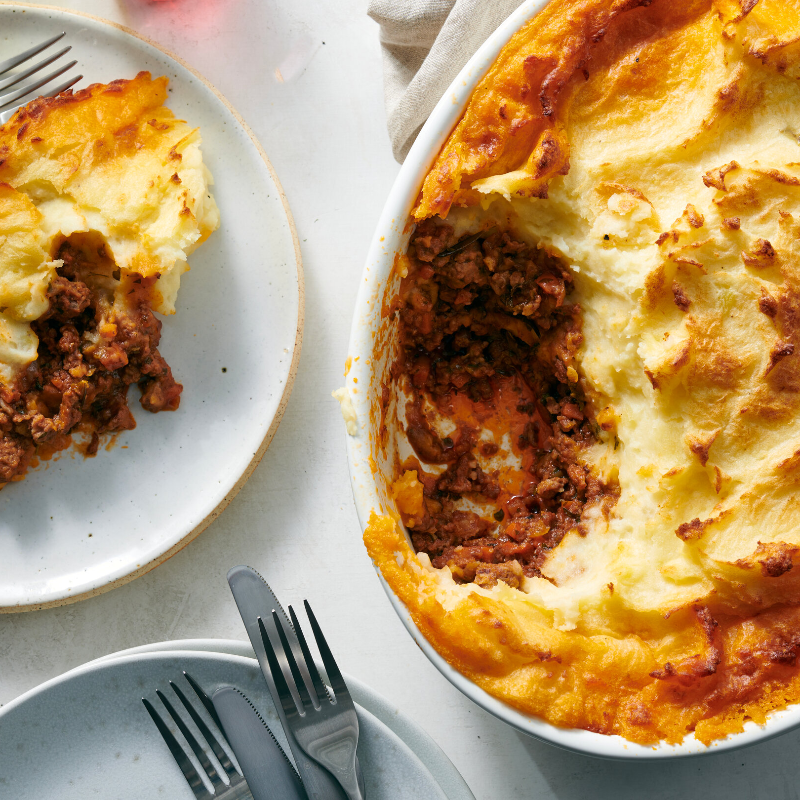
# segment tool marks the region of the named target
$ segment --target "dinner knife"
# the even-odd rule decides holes
[[[257,571],[242,564],[230,570],[227,577],[230,587],[282,724],[309,800],[348,800],[346,795],[336,779],[324,768],[306,754],[298,744],[288,728],[280,699],[275,687],[257,622],[260,617],[276,652],[281,653],[282,647],[272,616],[273,609],[281,615],[284,622],[284,629],[296,662],[307,685],[312,686],[300,645],[292,625],[274,593]],[[364,787],[361,771],[357,762],[359,786]]]
[[[266,724],[247,697],[236,688],[223,685],[212,694],[212,702],[223,727],[225,735],[235,755],[254,800],[308,800],[297,774]]]

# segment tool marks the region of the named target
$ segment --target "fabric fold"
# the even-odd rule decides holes
[[[521,0],[401,0],[370,0],[367,14],[381,26],[380,37],[383,53],[385,96],[388,130],[395,158],[402,163],[427,118],[456,75],[490,34],[521,4]]]

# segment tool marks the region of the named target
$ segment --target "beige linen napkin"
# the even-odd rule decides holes
[[[522,0],[370,0],[368,13],[381,27],[380,37],[383,51],[385,94],[389,133],[395,158],[402,162],[428,116],[459,71],[490,34],[521,4]]]

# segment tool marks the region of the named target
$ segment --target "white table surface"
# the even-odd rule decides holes
[[[665,800],[669,798],[797,798],[800,781],[800,731],[737,753],[666,764],[610,763],[567,753],[519,734],[475,706],[446,682],[415,646],[391,608],[362,545],[348,478],[342,419],[330,391],[340,386],[357,286],[373,228],[396,173],[385,128],[378,27],[366,17],[364,0],[52,0],[48,4],[95,14],[132,27],[183,57],[227,96],[259,137],[281,180],[293,211],[302,246],[306,285],[306,327],[300,369],[286,414],[271,446],[252,478],[222,516],[189,546],[145,577],[97,598],[57,609],[0,617],[0,704],[81,663],[131,646],[179,638],[247,638],[224,578],[229,567],[244,562],[257,568],[286,603],[310,599],[342,669],[374,687],[425,728],[449,756],[479,798],[599,798]],[[275,79],[279,67],[286,82]]]

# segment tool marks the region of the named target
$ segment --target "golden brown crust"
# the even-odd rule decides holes
[[[475,202],[471,184],[486,177],[519,171],[520,177],[516,191],[519,196],[546,197],[550,178],[569,169],[569,141],[563,129],[569,112],[562,100],[576,77],[583,77],[594,64],[599,44],[611,33],[612,40],[604,55],[614,59],[614,49],[630,49],[632,37],[646,42],[648,33],[676,23],[674,9],[664,9],[665,2],[651,4],[651,0],[551,0],[543,11],[521,28],[511,39],[483,80],[476,88],[463,115],[428,174],[414,214],[418,220],[436,214],[446,216],[452,204]],[[684,3],[678,23],[703,13],[709,3],[695,1]],[[627,18],[634,10],[639,12],[632,21]],[[650,69],[656,70],[658,65],[650,61]]]
[[[0,180],[13,179],[28,162],[44,151],[75,145],[76,141],[91,142],[93,159],[106,160],[126,150],[131,151],[137,143],[133,134],[147,129],[141,126],[142,115],[160,108],[167,99],[167,78],[162,77],[152,80],[149,72],[140,72],[133,80],[115,80],[108,84],[93,84],[76,92],[68,91],[55,97],[35,99],[18,111],[10,121],[0,128]],[[85,151],[74,155],[84,159]]]
[[[447,661],[478,686],[512,706],[561,727],[577,727],[604,734],[617,734],[637,743],[680,742],[689,730],[705,743],[741,730],[748,719],[761,723],[772,710],[800,700],[800,683],[797,679],[797,655],[800,648],[800,608],[778,605],[747,619],[713,613],[707,606],[697,605],[676,611],[665,621],[652,620],[650,633],[601,638],[559,631],[517,591],[503,588],[493,593],[470,587],[442,586],[443,577],[419,565],[393,518],[373,516],[364,536],[365,545],[395,593],[405,603],[417,627]],[[786,574],[785,552],[772,547],[759,566],[770,573]]]

